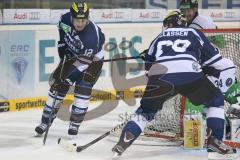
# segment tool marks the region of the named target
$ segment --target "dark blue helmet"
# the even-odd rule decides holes
[[[173,11],[169,13],[168,14],[164,20],[163,21],[163,26],[165,27],[169,27],[169,24],[172,24],[174,26],[185,26],[187,25],[187,21],[184,15],[177,11]]]

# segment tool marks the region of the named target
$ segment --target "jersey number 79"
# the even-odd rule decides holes
[[[157,52],[155,56],[156,56],[156,58],[161,56],[163,53],[162,46],[169,46],[174,50],[172,51],[179,52],[185,52],[187,48],[188,48],[191,43],[189,40],[184,40],[178,39],[174,41],[174,42],[170,40],[160,41],[158,42],[157,47]]]

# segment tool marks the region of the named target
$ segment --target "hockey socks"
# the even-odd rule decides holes
[[[212,132],[212,134],[210,134],[219,140],[222,140],[223,139],[224,129],[224,119],[217,118],[213,117],[209,117],[211,118],[207,118],[207,124],[208,128],[211,128]]]

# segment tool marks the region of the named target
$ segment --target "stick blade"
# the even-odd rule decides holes
[[[114,152],[113,151],[112,160],[120,160],[122,158],[121,155],[118,154],[120,153]]]
[[[80,152],[85,149],[84,147],[80,146],[79,145],[76,149],[77,152]]]
[[[218,152],[209,152],[208,155],[208,160],[239,160],[239,157],[237,153],[229,154],[225,154],[225,155],[217,153]]]
[[[77,151],[77,147],[76,143],[72,143],[71,140],[68,140],[63,138],[59,138],[58,140],[58,144],[65,150],[71,152],[76,152]]]
[[[42,137],[41,139],[42,135],[34,135],[34,136],[28,139],[29,143],[35,148],[39,148],[43,147],[42,141]]]

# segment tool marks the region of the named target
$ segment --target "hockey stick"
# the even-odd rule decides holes
[[[135,56],[133,57],[124,57],[120,58],[110,59],[103,60],[103,62],[108,62],[117,61],[126,60],[135,59],[139,59],[143,57],[139,56]],[[140,52],[140,54],[141,54],[141,53]]]
[[[43,145],[45,145],[48,133],[49,129],[51,125],[51,121],[53,117],[55,109],[54,111],[54,107],[55,105],[58,92],[56,90],[55,92],[54,98],[52,106],[52,110],[49,116],[47,127],[47,128],[44,135],[43,141]]]
[[[46,140],[48,135],[49,129],[50,128],[52,119],[55,112],[55,110],[54,106],[55,106],[58,93],[57,91],[53,91],[55,92],[54,97],[53,103],[52,106],[52,110],[49,116],[47,127],[46,131],[45,132],[43,140],[43,144],[45,147]],[[61,78],[62,73],[66,58],[65,59],[65,55],[63,58],[63,62],[60,70],[59,76],[60,80]]]
[[[127,57],[112,59],[107,59],[102,61],[105,62],[109,62],[123,60],[136,59],[140,59],[140,58],[144,59],[140,56],[135,56],[133,57]],[[74,56],[74,57],[78,59],[81,55],[77,55],[77,54],[72,52],[72,53]],[[62,29],[65,33],[67,36],[72,37],[68,34],[70,33],[68,32],[62,28]],[[145,50],[140,53],[138,54],[141,55],[147,50]]]
[[[69,141],[62,138],[59,138],[58,140],[58,144],[60,145],[67,150],[71,151],[82,152],[80,151],[84,150],[89,147],[101,140],[110,135],[110,134],[123,127],[123,125],[125,125],[127,121],[125,121],[125,122],[118,125],[113,128],[109,131],[105,133],[97,138],[86,144],[81,146],[77,146],[74,142],[74,144],[70,142]]]
[[[143,59],[142,56],[134,56],[130,57],[126,57],[111,59],[106,59],[102,60],[103,62],[107,62],[118,61],[124,60],[139,59]],[[73,56],[75,56],[69,59],[77,58],[75,59],[77,59],[81,57],[83,55],[77,55],[73,53]],[[142,52],[138,54],[141,54],[145,51]],[[98,60],[101,61],[100,59]]]

